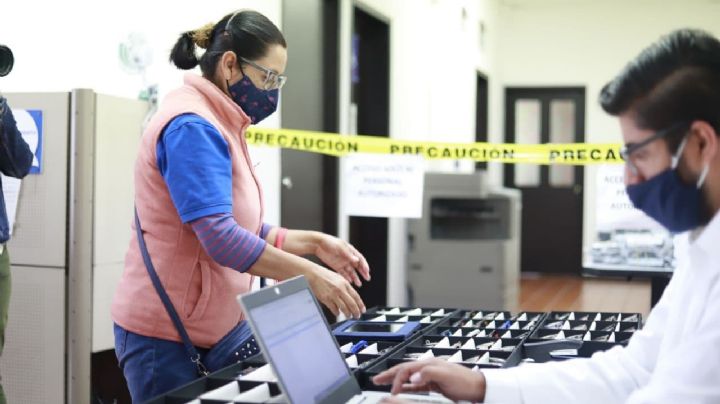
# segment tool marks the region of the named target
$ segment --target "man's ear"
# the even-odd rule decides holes
[[[699,160],[703,166],[709,164],[716,156],[719,152],[718,147],[720,144],[718,141],[718,135],[714,128],[708,123],[704,121],[696,121],[692,124],[691,129],[698,138],[700,149],[700,153]]]

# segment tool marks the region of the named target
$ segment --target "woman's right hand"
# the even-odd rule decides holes
[[[265,249],[258,259],[248,270],[249,274],[281,280],[285,280],[300,275],[305,276],[315,297],[332,311],[337,316],[340,312],[349,317],[359,318],[365,310],[365,305],[356,291],[344,277],[309,260],[272,247]]]
[[[342,313],[348,317],[359,318],[361,314],[365,312],[366,308],[358,293],[344,277],[316,264],[314,270],[306,276],[312,290],[317,299],[327,307],[336,316]]]

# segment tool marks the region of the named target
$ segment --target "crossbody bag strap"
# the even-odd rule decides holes
[[[192,343],[182,322],[162,284],[156,272],[149,255],[141,228],[140,221],[136,207],[135,210],[135,223],[138,241],[145,266],[153,284],[165,308],[177,330],[187,351],[190,356],[190,360],[197,366],[198,373],[205,376],[209,374],[206,368],[200,360],[200,355]]]

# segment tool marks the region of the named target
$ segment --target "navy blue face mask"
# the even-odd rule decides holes
[[[278,102],[279,89],[267,90],[262,90],[257,88],[252,82],[246,74],[242,79],[231,86],[228,81],[228,90],[233,100],[250,118],[253,124],[257,124],[268,116],[275,112]]]
[[[658,222],[671,232],[676,233],[694,229],[707,223],[707,217],[701,188],[710,165],[705,166],[696,184],[686,184],[679,176],[676,169],[687,139],[685,137],[673,159],[671,167],[647,181],[626,187],[627,193],[634,206]]]

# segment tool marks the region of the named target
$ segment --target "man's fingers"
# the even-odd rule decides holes
[[[403,390],[403,392],[407,393],[412,392],[427,392],[432,390],[430,386],[431,385],[425,384],[419,385],[417,384],[407,383],[402,386]]]
[[[398,394],[404,391],[403,385],[410,383],[410,377],[432,363],[432,361],[421,361],[419,362],[414,362],[401,365],[402,367],[397,371],[393,380],[391,391],[392,394]]]
[[[372,378],[372,382],[376,385],[387,385],[391,384],[394,380],[396,375],[399,371],[405,367],[414,365],[418,362],[414,362],[412,363],[405,363],[397,365],[380,373]]]
[[[395,375],[398,370],[398,365],[392,368],[384,371],[380,373],[372,378],[372,382],[376,385],[386,385],[393,381]]]
[[[394,396],[387,396],[389,397],[384,397],[380,402],[384,404],[412,404],[412,401],[408,401],[398,397]]]
[[[410,375],[409,379],[410,383],[417,386],[421,386],[425,389],[432,389],[431,386],[442,385],[445,380],[452,376],[448,374],[448,369],[442,366],[438,366],[437,364],[431,364]]]
[[[409,362],[407,363],[402,363],[380,373],[372,379],[373,383],[377,385],[387,385],[392,383],[396,378],[398,374],[406,369],[411,369],[405,373],[408,375],[408,376],[423,366],[424,362]]]
[[[393,394],[397,394],[401,393],[403,389],[403,385],[407,383],[410,375],[414,372],[410,369],[406,367],[401,369],[396,373],[392,383],[391,392]]]
[[[399,370],[397,366],[396,366],[389,369],[379,373],[373,377],[372,382],[377,386],[382,386],[391,383],[395,377],[395,373]]]

